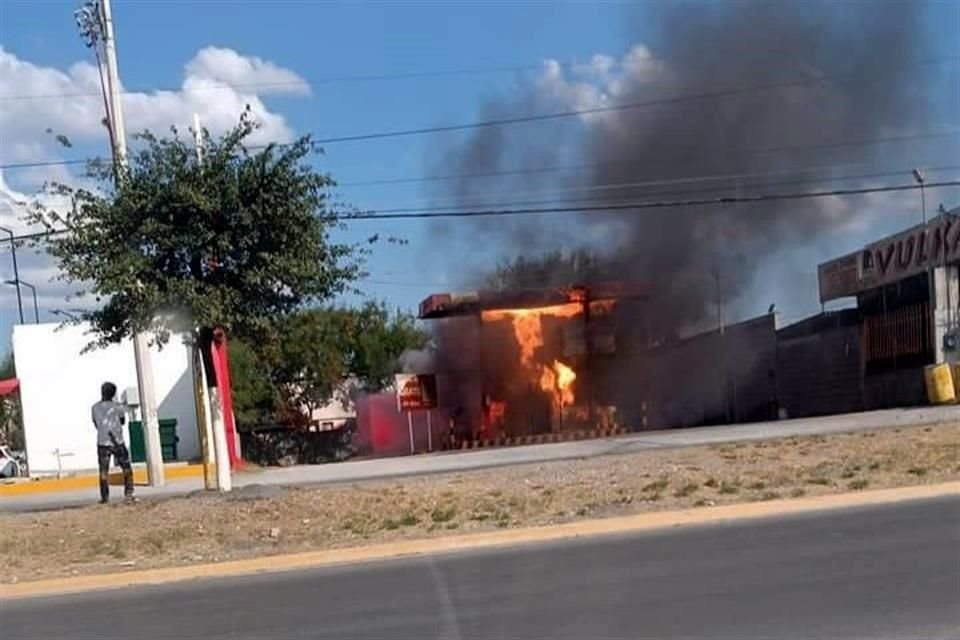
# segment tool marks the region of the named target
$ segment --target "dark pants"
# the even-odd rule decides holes
[[[116,463],[123,470],[124,486],[124,495],[130,498],[134,492],[133,473],[128,450],[125,444],[106,446],[98,445],[99,484],[101,501],[106,502],[109,498],[109,471],[111,455],[115,459]]]

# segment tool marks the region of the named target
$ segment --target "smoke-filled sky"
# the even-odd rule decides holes
[[[329,144],[315,163],[339,181],[338,195],[359,207],[374,210],[471,203],[581,202],[680,197],[675,193],[730,186],[730,181],[695,181],[628,190],[617,184],[724,173],[788,173],[752,182],[820,180],[781,189],[860,185],[864,179],[823,182],[824,177],[900,171],[902,175],[872,180],[901,182],[905,168],[930,167],[930,180],[958,175],[933,168],[960,164],[960,137],[917,139],[863,149],[834,147],[751,155],[749,149],[960,128],[959,4],[955,0],[881,1],[760,5],[745,2],[283,3],[197,3],[187,21],[164,3],[120,2],[114,10],[128,130],[189,124],[194,112],[217,135],[250,103],[265,126],[263,137],[280,142],[311,131],[322,138],[473,122],[482,119],[534,114],[830,76],[823,84],[515,126]],[[567,214],[514,220],[450,221],[443,233],[429,220],[354,223],[337,239],[361,241],[373,233],[407,238],[408,244],[380,244],[371,258],[363,295],[409,310],[428,293],[470,286],[497,258],[587,245],[627,266],[618,270],[695,294],[676,298],[677,310],[698,311],[704,274],[695,261],[722,266],[747,294],[729,302],[731,318],[761,314],[772,301],[790,315],[816,310],[815,263],[919,219],[919,196],[910,194],[824,199],[818,207],[676,210],[618,214]],[[0,8],[0,164],[73,161],[109,153],[93,56],[76,34],[72,3],[1,3]],[[0,225],[26,232],[18,206],[48,180],[78,182],[82,164],[0,169]],[[19,255],[21,279],[37,285],[40,320],[58,321],[51,311],[75,306],[63,296],[76,288],[54,280],[57,268],[46,256],[24,251]],[[0,356],[8,349],[17,311],[12,288],[0,284]],[[505,179],[439,180],[478,167],[524,171],[575,166],[581,170],[539,171]],[[960,189],[927,192],[931,206],[960,203]],[[13,277],[7,243],[0,247],[0,281]],[[47,130],[67,135],[75,146],[65,150]],[[952,61],[910,67],[910,62],[951,57]],[[774,218],[739,236],[762,215]],[[814,240],[799,236],[811,228],[820,232]],[[236,87],[203,88],[217,82],[235,83]],[[750,178],[742,178],[741,189],[752,192]],[[792,221],[792,210],[810,221]]]
[[[552,122],[524,128],[482,129],[447,145],[439,163],[448,174],[484,175],[443,184],[432,192],[438,203],[483,208],[488,204],[529,203],[533,206],[593,205],[831,189],[910,182],[910,167],[955,167],[928,175],[930,181],[958,176],[957,135],[937,139],[918,156],[900,142],[874,142],[958,130],[959,100],[936,100],[946,83],[948,96],[957,97],[957,60],[944,56],[925,37],[922,5],[895,2],[835,4],[781,1],[762,3],[665,4],[656,11],[659,39],[635,46],[619,59],[600,55],[573,69],[549,62],[539,80],[490,97],[479,111],[483,120],[638,103],[649,106],[582,115],[578,127]],[[718,274],[723,298],[757,314],[766,310],[771,284],[781,303],[792,296],[790,272],[782,268],[791,251],[825,242],[869,223],[879,196],[682,207],[477,219],[473,224],[438,224],[435,233],[494,244],[505,258],[587,246],[601,262],[603,277],[637,279],[653,287],[665,323],[682,328],[700,327],[715,316]],[[907,209],[915,209],[920,194],[905,192],[891,199]],[[543,171],[539,169],[573,166],[576,171]]]

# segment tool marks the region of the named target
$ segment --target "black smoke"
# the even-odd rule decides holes
[[[754,89],[718,98],[670,102],[649,108],[616,111],[581,119],[477,130],[452,142],[442,155],[442,173],[480,175],[444,183],[433,195],[439,200],[470,208],[487,203],[517,202],[580,205],[802,191],[812,188],[855,186],[852,182],[822,182],[824,177],[865,173],[893,165],[909,168],[916,159],[917,146],[837,145],[842,142],[913,134],[928,129],[931,98],[927,82],[937,68],[923,39],[923,4],[907,2],[843,2],[834,4],[778,1],[656,5],[659,37],[648,44],[649,57],[627,74],[620,69],[620,87],[607,97],[610,104],[645,102],[743,88]],[[701,327],[715,317],[718,274],[725,300],[740,297],[782,248],[817,242],[863,212],[861,200],[823,199],[628,211],[585,212],[571,215],[484,219],[455,228],[500,244],[504,256],[535,256],[560,246],[585,245],[599,263],[594,277],[639,280],[653,287],[659,318],[666,327]],[[493,97],[480,111],[485,118],[506,118],[584,106],[551,93],[549,84],[538,82],[519,87],[514,94]],[[620,189],[606,188],[611,185],[735,174],[740,178]],[[584,165],[582,171],[483,176],[563,165]],[[812,176],[822,179],[816,184],[795,182]],[[812,167],[840,167],[802,173]],[[782,177],[740,175],[782,173]]]

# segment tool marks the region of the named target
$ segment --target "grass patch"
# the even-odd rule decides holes
[[[869,484],[866,479],[857,479],[848,483],[847,487],[852,490],[862,490],[866,488]]]
[[[792,490],[790,495],[794,498],[798,498],[802,497],[806,495],[806,490],[802,488],[796,488]]]
[[[924,467],[919,467],[915,466],[908,469],[907,473],[918,477],[922,477],[927,475],[928,470]]]
[[[705,507],[710,505],[710,503],[705,499],[699,499],[692,505],[695,507]]]
[[[843,479],[850,479],[855,477],[857,472],[852,469],[847,469],[842,472],[841,477]]]
[[[420,520],[418,516],[412,512],[408,512],[402,516],[399,520],[399,526],[415,526],[419,524]]]
[[[390,518],[385,518],[381,524],[381,528],[384,530],[394,530],[399,529],[401,525],[397,520]]]
[[[732,483],[723,482],[719,488],[718,493],[726,495],[733,495],[739,493],[739,485]]]
[[[160,554],[165,550],[167,541],[162,531],[149,531],[141,540],[143,546],[150,552],[154,554]]]
[[[868,470],[873,471],[879,470],[881,466],[881,462],[873,462],[868,466]]]
[[[767,501],[772,500],[780,499],[782,495],[777,492],[773,491],[767,491],[761,496],[761,500]]]
[[[756,481],[747,487],[751,490],[762,490],[766,488],[766,483],[762,481]]]
[[[814,477],[807,480],[808,484],[824,486],[828,486],[832,483],[828,478],[824,477]]]
[[[457,515],[457,509],[456,505],[450,505],[445,508],[439,506],[433,509],[431,513],[431,520],[435,523],[443,523],[451,521]]]
[[[685,485],[674,493],[674,497],[687,497],[693,494],[699,489],[699,485],[695,483],[690,483]]]
[[[655,492],[659,493],[665,489],[669,486],[669,481],[665,479],[661,479],[650,483],[642,487],[642,492]]]
[[[704,482],[704,486],[710,488],[715,488],[719,487],[719,483],[716,479],[711,477],[712,478],[710,478]]]

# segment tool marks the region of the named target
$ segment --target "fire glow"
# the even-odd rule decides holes
[[[582,313],[582,305],[577,302],[529,309],[508,309],[482,311],[482,320],[486,322],[502,320],[510,321],[520,351],[521,363],[541,389],[552,397],[554,407],[558,409],[572,405],[575,399],[573,385],[577,377],[575,371],[569,366],[555,359],[549,363],[541,363],[536,361],[537,352],[544,344],[542,319],[546,316],[570,318]]]

